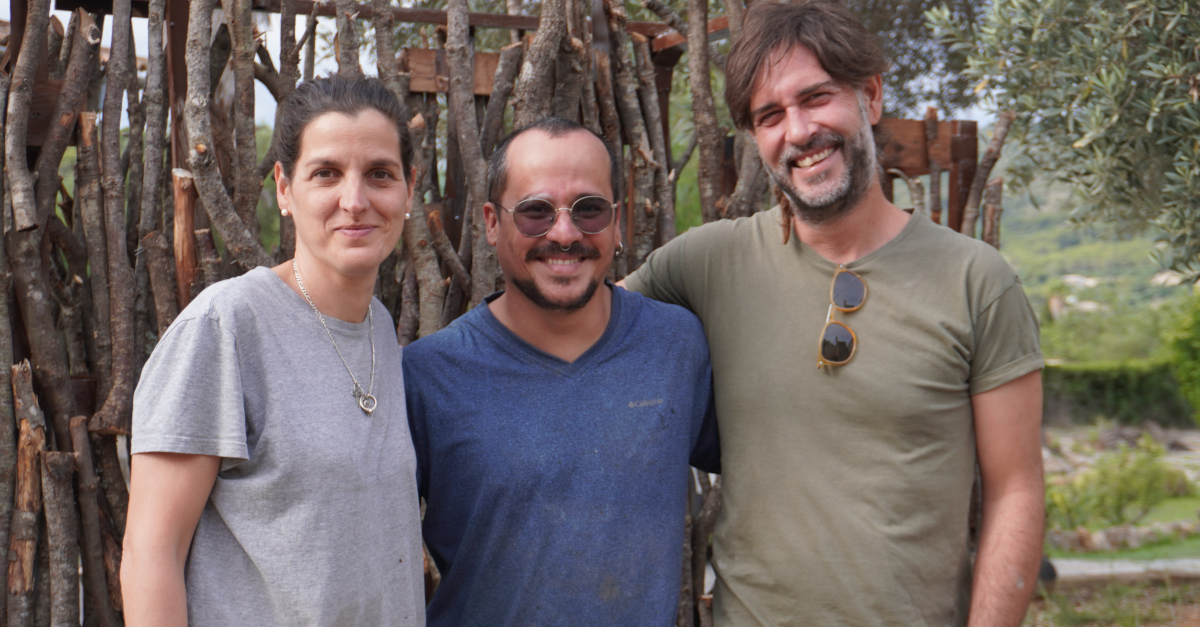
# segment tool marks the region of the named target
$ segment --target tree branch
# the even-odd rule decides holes
[[[689,0],[688,19],[689,26],[688,45],[688,63],[695,132],[699,147],[698,184],[700,195],[702,220],[707,223],[719,219],[717,201],[720,197],[722,139],[717,121],[708,67],[707,26],[707,2],[703,0]]]
[[[46,43],[49,11],[49,0],[28,0],[26,26],[21,46],[12,75],[9,92],[6,135],[6,159],[9,187],[14,215],[14,225],[17,230],[28,230],[38,227],[33,174],[28,170],[26,156],[27,134],[33,85],[38,68],[39,56]]]
[[[979,214],[980,201],[991,171],[1000,157],[1002,148],[1009,129],[1015,119],[1015,113],[1011,111],[1004,111],[997,118],[992,137],[979,163],[968,195],[963,217],[961,232],[971,237],[975,236],[976,224]]]
[[[566,32],[566,0],[546,0],[542,3],[539,25],[522,65],[513,98],[514,118],[514,128],[519,129],[550,115],[552,111],[552,98],[546,96],[553,94],[555,77],[554,64],[561,41]]]
[[[354,0],[336,0],[337,47],[338,75],[347,78],[357,78],[362,76],[362,71],[359,62],[359,52],[360,40],[355,21],[357,13]]]
[[[467,177],[468,191],[465,209],[472,212],[470,231],[462,236],[472,238],[472,251],[470,303],[473,307],[495,290],[495,282],[499,272],[494,249],[488,244],[482,211],[487,199],[486,163],[482,156],[478,123],[474,106],[473,85],[474,68],[469,29],[467,0],[449,0],[447,5],[448,25],[447,30],[446,55],[450,73],[449,100],[450,113],[455,119],[460,157]],[[551,5],[560,3],[560,0],[549,0],[542,5],[544,11]]]
[[[128,434],[133,390],[135,383],[134,359],[133,278],[126,249],[124,182],[120,166],[120,112],[124,90],[129,80],[129,51],[131,43],[131,0],[114,0],[114,8],[111,52],[106,71],[107,87],[104,102],[104,113],[101,130],[102,184],[104,199],[112,344],[112,385],[103,405],[92,418],[90,426],[93,431],[111,433]]]
[[[81,415],[70,420],[70,435],[75,453],[75,462],[78,475],[78,497],[82,534],[82,568],[85,593],[90,601],[89,610],[95,613],[100,627],[118,627],[121,623],[117,618],[109,597],[104,555],[104,548],[100,525],[99,486],[87,429],[87,419]]]
[[[208,90],[209,66],[208,43],[210,37],[213,0],[192,0],[188,28],[187,50],[188,88],[184,114],[189,137],[188,160],[192,170],[195,186],[214,227],[221,236],[234,262],[247,269],[257,266],[271,266],[273,261],[237,215],[231,201],[224,191],[223,183],[216,166],[209,113],[210,101]]]
[[[494,77],[492,94],[489,99],[482,127],[481,148],[485,157],[490,157],[498,139],[509,97],[512,94],[517,73],[520,68],[523,54],[523,44],[515,43],[502,48]]]
[[[234,141],[235,147],[233,163],[234,181],[233,207],[252,237],[257,240],[259,229],[256,209],[262,186],[262,179],[259,175],[254,117],[255,107],[254,89],[256,44],[250,0],[223,0],[232,41],[231,67],[234,74],[235,94],[233,116]]]

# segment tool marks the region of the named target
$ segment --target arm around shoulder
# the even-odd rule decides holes
[[[1036,585],[1042,547],[1044,518],[1044,486],[1041,451],[1042,387],[1040,370],[1035,370],[992,389],[972,396],[977,449],[983,488],[982,520],[978,553],[976,560],[969,623],[970,627],[1016,626],[1021,624]]]
[[[138,453],[131,458],[131,481],[127,528],[123,541],[121,576],[126,624],[131,626],[187,626],[186,595],[184,585],[184,568],[194,532],[219,470],[220,458],[215,456],[171,453]]]

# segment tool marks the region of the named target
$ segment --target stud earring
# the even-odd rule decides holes
[[[406,220],[411,218],[411,213],[406,213],[405,216]]]
[[[289,211],[286,209],[281,209],[281,215],[286,217],[287,216],[289,215]]]

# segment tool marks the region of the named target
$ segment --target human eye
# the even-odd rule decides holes
[[[326,180],[334,178],[334,173],[331,169],[325,168],[320,168],[313,171],[311,175],[311,178],[319,180]]]
[[[609,204],[605,200],[598,198],[585,198],[576,202],[573,206],[573,213],[582,218],[590,218],[598,216],[608,210]]]
[[[770,110],[760,113],[755,119],[753,124],[757,127],[769,127],[779,122],[782,118],[782,111],[778,110]]]
[[[530,200],[518,204],[514,211],[524,216],[532,218],[543,218],[551,216],[555,213],[555,209],[547,201],[541,200]]]
[[[379,170],[375,170],[369,173],[369,178],[379,181],[387,181],[392,180],[396,177],[392,173],[386,170],[381,169]]]

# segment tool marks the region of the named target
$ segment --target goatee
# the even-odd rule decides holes
[[[531,279],[511,278],[507,281],[511,283],[535,305],[545,310],[554,311],[574,312],[588,304],[601,284],[597,279],[592,278],[584,292],[574,299],[563,301],[555,301],[546,296]],[[585,245],[577,240],[564,250],[558,244],[549,244],[529,251],[526,255],[526,261],[533,261],[541,257],[560,252],[576,256],[581,259],[600,259],[600,252],[596,249]],[[565,285],[570,282],[570,277],[557,282]]]
[[[779,189],[788,199],[793,214],[807,224],[816,226],[835,222],[860,203],[869,190],[876,169],[875,148],[874,140],[870,125],[865,120],[862,129],[856,136],[848,138],[828,130],[819,134],[803,146],[788,146],[777,163],[766,169]],[[831,188],[813,193],[803,194],[794,184],[790,174],[790,164],[803,154],[831,146],[843,152],[844,170],[840,178]],[[823,182],[824,178],[818,178],[815,183]]]

